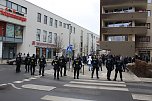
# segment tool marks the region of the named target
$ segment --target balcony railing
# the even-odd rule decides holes
[[[122,13],[106,13],[101,15],[102,20],[109,20],[113,21],[118,20],[116,21],[127,20],[136,20],[140,19],[145,21],[146,22],[148,14],[148,12],[144,11],[146,12],[128,12],[124,13],[126,12]]]
[[[101,0],[101,4],[104,6],[111,5],[115,5],[128,4],[137,4],[135,5],[142,4],[146,4],[147,2],[147,0]]]
[[[147,31],[147,27],[145,26],[137,26],[135,27],[102,27],[101,31],[103,35],[104,34],[107,34],[114,35],[118,34],[116,35],[121,34],[126,35],[131,34],[142,35],[146,35]]]

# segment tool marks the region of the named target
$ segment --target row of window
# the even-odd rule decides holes
[[[128,36],[106,36],[106,41],[128,41]]]
[[[150,36],[138,36],[137,38],[136,36],[136,41],[139,42],[150,42]]]
[[[27,14],[27,8],[20,5],[7,0],[6,1],[6,7],[11,8],[9,9],[13,9],[21,13],[26,14]]]
[[[64,23],[55,19],[53,20],[54,19],[50,17],[48,18],[48,16],[44,15],[44,21],[43,19],[44,24],[48,24],[48,20],[49,18],[49,26],[53,26],[53,22],[54,23],[54,27],[57,28],[58,26],[62,27],[63,25],[63,29],[64,28],[70,29],[71,34],[72,32],[75,33],[75,27],[73,27],[69,24]],[[41,13],[37,13],[37,22],[41,22],[39,23],[43,22],[41,21],[42,19],[42,17]],[[58,25],[58,23],[59,23],[59,24]]]
[[[37,29],[36,37],[36,41],[40,41],[41,37],[41,33],[43,33],[42,35],[43,39],[43,42],[53,43],[52,38],[53,40],[52,36],[54,36],[54,43],[56,43],[57,39],[57,33],[54,33],[54,35],[52,35],[52,32],[48,32],[48,36],[47,33],[47,32],[48,31],[44,30],[41,32],[41,29]],[[48,40],[48,41],[47,42],[47,40]]]

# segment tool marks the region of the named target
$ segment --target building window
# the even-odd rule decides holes
[[[40,29],[37,29],[36,37],[36,41],[40,41],[40,37],[41,31]]]
[[[150,36],[138,36],[137,38],[136,36],[136,41],[139,42],[150,42]]]
[[[12,9],[16,10],[17,12],[17,4],[13,3],[12,4]]]
[[[21,12],[22,12],[22,8],[19,4],[18,6],[18,11]]]
[[[57,28],[57,22],[59,21],[55,20],[55,28]]]
[[[44,15],[44,24],[47,24],[47,17],[48,16]]]
[[[60,26],[62,26],[62,22],[60,20],[59,25]]]
[[[148,17],[152,16],[151,15],[151,10],[147,10],[148,14]]]
[[[63,23],[63,27],[66,28],[66,23]]]
[[[49,32],[48,39],[48,43],[52,43],[52,32]]]
[[[41,13],[38,13],[37,16],[37,22],[41,22]]]
[[[46,42],[47,36],[47,31],[43,30],[43,42]]]
[[[12,7],[12,3],[9,1],[7,1],[6,4],[7,7],[11,9]]]
[[[27,14],[27,8],[23,7],[22,8],[22,13]]]
[[[128,41],[128,36],[106,36],[105,39],[106,37],[106,41]]]
[[[148,3],[152,3],[152,0],[148,0]]]
[[[57,44],[57,33],[54,33],[54,44],[58,45]]]
[[[75,26],[73,29],[75,35]]]
[[[53,18],[50,18],[50,21],[49,26],[52,26],[53,24]]]
[[[150,23],[146,23],[147,29],[150,29],[151,25],[150,27]]]

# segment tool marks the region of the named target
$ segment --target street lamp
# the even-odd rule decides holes
[[[70,49],[71,39],[72,28],[71,24],[67,24],[69,28],[69,46],[68,46]],[[70,69],[70,59],[71,61],[70,55],[70,51],[68,49],[69,61],[69,71]]]

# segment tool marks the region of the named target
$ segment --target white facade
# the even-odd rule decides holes
[[[65,51],[69,45],[69,41],[70,39],[70,43],[73,47],[74,53],[77,54],[86,55],[90,53],[97,50],[97,42],[100,36],[78,25],[63,18],[52,13],[33,4],[29,2],[22,0],[10,0],[6,2],[6,0],[0,0],[0,9],[2,9],[6,12],[10,13],[14,15],[20,16],[15,13],[14,14],[12,10],[16,8],[16,4],[18,8],[21,7],[23,8],[23,13],[24,11],[24,7],[27,12],[21,14],[25,14],[21,16],[21,17],[28,19],[25,21],[18,20],[16,17],[7,17],[7,15],[0,13],[0,22],[1,20],[4,24],[3,28],[0,26],[2,30],[1,32],[0,30],[2,40],[1,41],[6,44],[9,43],[13,43],[17,46],[16,47],[13,52],[17,54],[19,52],[27,54],[27,53],[32,54],[38,54],[40,55],[45,54],[47,58],[52,58],[54,53],[56,44],[55,33],[57,34],[57,41],[60,37],[61,40],[63,40],[56,43],[61,43],[62,48],[59,52]],[[8,23],[16,25],[23,26],[23,36],[21,39],[24,41],[20,42],[15,41],[11,42],[11,38],[7,40],[6,41],[7,37],[8,29],[4,30],[4,25],[8,26]],[[44,16],[48,17],[47,18],[47,24],[44,24]],[[9,57],[10,51],[8,51],[8,57],[7,57],[7,53],[4,54],[6,58],[12,58],[10,57]],[[41,14],[41,21],[38,22],[38,12],[40,16]],[[53,21],[52,25],[50,25],[50,17],[51,19],[52,17]],[[22,12],[19,8],[14,11]],[[16,33],[15,36],[12,40],[16,40]],[[8,12],[9,7],[12,12]],[[70,33],[70,31],[71,26],[72,27],[72,31]],[[3,54],[5,50],[1,50]],[[40,38],[38,33],[38,32],[40,32]],[[9,47],[5,49],[11,49]],[[56,21],[58,23],[55,23],[55,19]],[[16,32],[16,29],[14,29],[15,31]],[[9,4],[6,3],[9,2]],[[12,4],[11,5],[11,6],[8,5]],[[52,32],[52,37],[51,35]],[[47,52],[49,51],[50,53]]]

